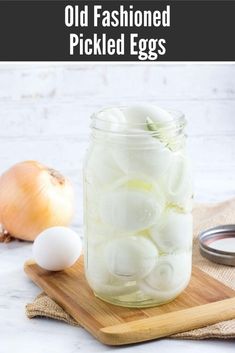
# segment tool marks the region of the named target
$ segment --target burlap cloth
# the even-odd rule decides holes
[[[194,234],[193,261],[194,265],[235,290],[235,267],[218,265],[207,260],[200,255],[197,236],[200,231],[206,228],[224,224],[235,224],[235,199],[234,199],[217,204],[197,205],[194,209],[193,213],[194,217]],[[41,293],[32,303],[26,305],[26,315],[30,318],[39,316],[43,317],[47,317],[63,321],[69,324],[79,326],[77,322],[57,304],[44,293]],[[189,331],[171,336],[175,338],[188,339],[222,338],[224,339],[235,338],[235,319],[233,320],[225,321],[199,329]]]

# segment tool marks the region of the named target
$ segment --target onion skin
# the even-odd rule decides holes
[[[68,179],[64,177],[58,172],[43,165],[35,161],[25,161],[15,165],[0,176],[0,220],[3,227],[10,235],[23,240],[32,241],[37,237],[37,235],[45,229],[54,226],[68,226],[72,219],[74,212],[74,191]]]

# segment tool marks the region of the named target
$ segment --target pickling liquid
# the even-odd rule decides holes
[[[192,191],[190,170],[184,143],[174,144],[175,140],[167,135],[153,136],[147,129],[140,132],[121,134],[99,134],[99,138],[93,140],[90,146],[84,173],[85,249],[84,254],[86,279],[97,297],[113,304],[130,307],[145,307],[163,304],[172,300],[180,294],[188,285],[191,275],[192,249]]]

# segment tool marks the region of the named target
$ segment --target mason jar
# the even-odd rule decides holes
[[[85,232],[84,261],[86,278],[95,295],[101,299],[113,304],[129,307],[146,307],[164,304],[176,298],[187,286],[190,280],[192,257],[192,183],[189,162],[185,146],[186,139],[184,130],[186,122],[182,113],[164,110],[154,105],[145,104],[126,107],[115,107],[102,110],[92,116],[91,131],[91,139],[84,167],[84,214]]]

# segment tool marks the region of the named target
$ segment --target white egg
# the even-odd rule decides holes
[[[191,252],[184,252],[180,253],[160,256],[157,263],[155,267],[152,271],[145,279],[146,283],[154,288],[161,290],[165,290],[172,289],[178,286],[187,279],[191,273],[191,263],[192,261]]]
[[[109,272],[107,267],[104,261],[104,254],[102,246],[98,246],[89,250],[88,255],[87,261],[86,276],[89,284],[94,291],[99,295],[119,296],[128,294],[137,290],[136,283],[127,283],[124,281],[115,277]]]
[[[151,104],[136,104],[125,109],[125,114],[127,122],[127,123],[132,124],[144,124],[148,118],[156,122],[164,123],[172,121],[173,119],[172,115],[167,111],[155,105]]]
[[[141,129],[145,131],[151,132],[155,139],[157,139],[165,146],[171,150],[175,150],[179,144],[183,144],[183,136],[176,136],[179,126],[177,122],[174,118],[173,114],[164,109],[152,104],[138,104],[126,108],[125,113],[128,127],[130,131],[137,128]]]
[[[86,176],[89,181],[94,185],[102,187],[111,183],[123,176],[123,172],[115,162],[112,155],[110,151],[110,147],[104,143],[100,144],[97,143],[91,150],[89,155],[88,162],[86,170]]]
[[[99,208],[101,220],[105,223],[121,231],[128,232],[133,232],[142,230],[151,226],[159,219],[163,208],[162,199],[158,200],[154,194],[146,191],[130,190],[126,188],[121,188],[114,191],[107,192],[102,194],[100,199]]]
[[[171,162],[172,152],[161,143],[158,139],[151,136],[146,132],[139,135],[128,136],[126,139],[126,143],[121,144],[123,145],[114,146],[112,150],[112,154],[115,162],[124,173],[135,173],[144,174],[155,179],[160,177],[163,173],[167,171]]]
[[[190,279],[192,262],[191,255],[191,251],[186,253],[181,253],[168,255],[164,256],[160,256],[156,265],[152,272],[139,283],[139,286],[142,291],[154,298],[159,299],[159,302],[172,299],[178,295],[187,285]]]
[[[186,156],[179,153],[174,154],[174,155],[165,180],[167,196],[168,200],[173,203],[177,204],[182,207],[187,211],[191,211],[192,207],[192,179],[191,175],[189,162]]]
[[[103,129],[106,130],[117,131],[121,131],[126,128],[125,123],[126,125],[126,118],[123,112],[120,108],[112,107],[114,108],[111,108],[105,109],[97,114],[98,119],[100,119],[102,120],[104,124]]]
[[[157,245],[159,250],[163,252],[172,252],[178,250],[190,250],[192,243],[192,234],[193,230],[192,223],[192,214],[184,214],[175,212],[169,209],[166,213],[164,217],[160,227],[157,225],[155,225],[149,229],[150,235],[153,240]]]
[[[39,266],[47,270],[54,271],[59,271],[67,268],[73,265],[78,259],[81,253],[82,247],[82,243],[77,233],[70,229],[66,227],[57,226],[49,228],[40,233],[35,240],[33,246],[33,255],[36,262]]]
[[[145,277],[154,267],[156,263],[158,255],[158,251],[154,245],[151,241],[143,237],[139,236],[127,236],[121,238],[115,239],[108,242],[104,249],[104,259],[109,272],[115,276],[123,279],[127,281],[134,280]]]

